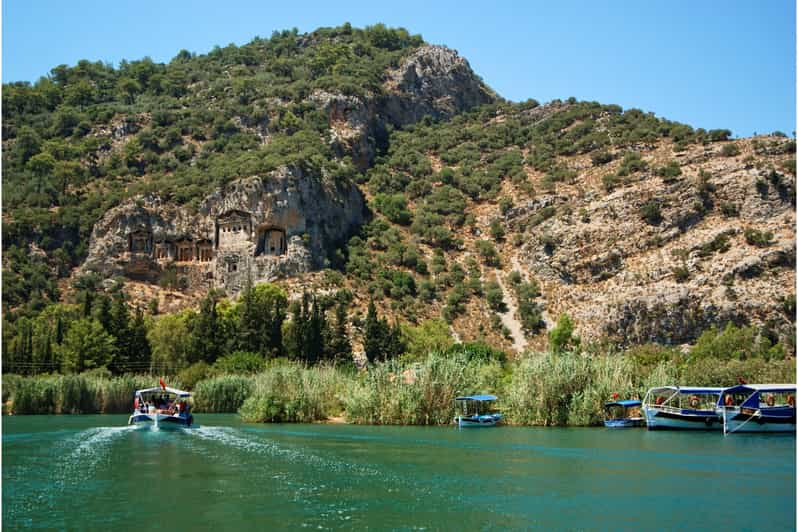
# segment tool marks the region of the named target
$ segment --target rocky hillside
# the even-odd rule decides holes
[[[351,318],[363,314],[369,299],[402,323],[445,318],[456,339],[485,341],[512,351],[545,347],[547,332],[562,314],[570,315],[581,338],[625,345],[652,342],[676,345],[693,342],[705,329],[730,323],[755,326],[771,338],[794,343],[795,225],[795,140],[778,135],[733,140],[729,131],[695,129],[633,109],[576,101],[507,103],[501,100],[453,49],[425,44],[418,36],[377,26],[359,30],[344,26],[301,35],[290,31],[197,56],[181,51],[167,66],[139,60],[113,68],[87,62],[57,69],[34,85],[10,84],[3,90],[4,224],[4,316],[35,315],[51,301],[70,298],[72,283],[90,272],[107,279],[122,276],[134,304],[157,300],[162,311],[193,305],[211,287],[235,295],[246,282],[276,281],[297,298],[304,289],[352,292]]]

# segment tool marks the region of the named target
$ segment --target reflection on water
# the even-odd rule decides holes
[[[336,425],[245,425],[234,416],[203,415],[199,427],[156,431],[146,426],[126,426],[124,416],[17,416],[3,419],[3,525],[10,528],[91,529],[123,528],[224,529],[370,528],[429,529],[543,528],[622,529],[659,528],[794,528],[795,516],[795,436],[749,435],[725,438],[720,434],[660,433],[641,430],[505,428],[475,430],[411,427],[367,427]]]

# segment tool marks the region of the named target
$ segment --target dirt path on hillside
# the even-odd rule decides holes
[[[551,330],[554,325],[553,321],[547,310],[545,295],[541,293],[541,317],[545,323],[547,330]],[[511,257],[512,268],[517,271],[522,275],[524,282],[529,282],[529,278],[528,271],[522,268],[518,259],[517,254],[513,254]]]
[[[499,313],[502,323],[510,332],[513,342],[513,348],[518,353],[522,353],[526,346],[527,342],[520,321],[516,320],[517,307],[514,295],[507,288],[502,278],[502,272],[496,268],[494,274],[503,294],[503,298],[508,311],[503,313]]]

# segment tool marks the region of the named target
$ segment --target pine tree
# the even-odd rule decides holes
[[[114,296],[110,312],[110,322],[106,325],[104,324],[106,331],[114,338],[114,342],[116,346],[116,355],[110,364],[111,371],[118,374],[131,370],[131,356],[130,319],[129,313],[123,292],[120,290]]]
[[[312,302],[312,307],[307,318],[307,322],[304,328],[304,337],[303,341],[304,349],[304,358],[307,363],[314,364],[321,360],[325,351],[324,338],[325,337],[326,321],[324,313],[317,299],[313,295]]]
[[[93,301],[91,305],[91,316],[83,316],[86,317],[92,317],[100,323],[107,332],[111,333],[112,327],[112,301],[106,294],[101,294],[96,297],[92,297]]]
[[[327,328],[328,336],[325,342],[327,350],[326,358],[337,362],[340,361],[351,360],[352,348],[347,329],[347,315],[346,302],[343,300],[339,300],[335,309],[335,321],[333,325]]]
[[[139,371],[143,371],[150,366],[151,358],[151,348],[147,336],[147,330],[143,313],[137,306],[136,312],[129,328],[129,359],[132,365],[132,369]]]
[[[197,315],[192,327],[192,358],[191,362],[204,361],[212,365],[222,354],[222,341],[221,328],[216,310],[216,302],[212,293],[209,292],[202,302],[199,314]]]

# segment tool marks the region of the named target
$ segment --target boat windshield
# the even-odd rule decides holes
[[[617,420],[629,418],[637,418],[641,416],[641,411],[640,413],[641,406],[624,406],[619,404],[605,405],[605,420]]]
[[[493,406],[492,401],[479,401],[467,399],[459,399],[457,400],[459,412],[463,415],[482,415],[496,413],[497,411]]]
[[[139,408],[143,410],[153,409],[156,411],[162,411],[175,412],[184,410],[189,411],[192,403],[191,396],[185,393],[176,393],[169,390],[144,390],[136,392],[139,399]]]
[[[681,391],[678,396],[678,403],[673,405],[683,409],[704,410],[713,411],[715,408],[720,396],[720,392],[702,393],[691,391]]]

